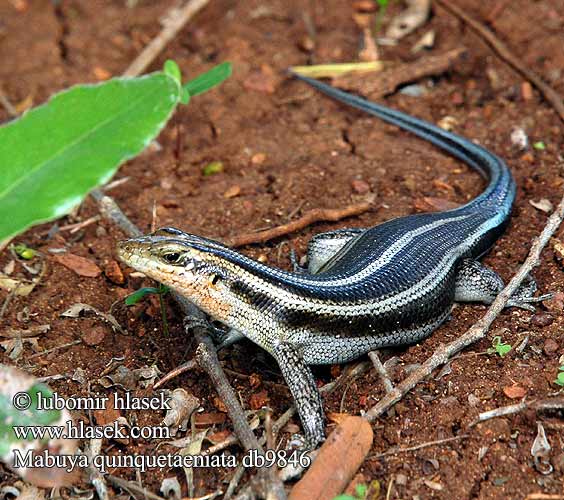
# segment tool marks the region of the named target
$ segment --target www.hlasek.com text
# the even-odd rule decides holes
[[[224,454],[214,455],[185,455],[173,454],[151,455],[98,455],[91,457],[84,455],[65,455],[51,454],[48,450],[38,453],[31,450],[24,451],[16,449],[13,452],[13,466],[17,468],[59,468],[70,472],[78,468],[86,468],[92,465],[103,473],[118,468],[130,468],[145,472],[150,469],[179,467],[186,468],[235,468],[241,463],[245,468],[262,467],[271,467],[275,465],[282,468],[288,465],[308,467],[312,459],[304,452],[280,450],[268,450],[263,454],[255,450],[251,450],[245,454],[239,463],[236,456]]]

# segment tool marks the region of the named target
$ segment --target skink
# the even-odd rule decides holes
[[[429,335],[448,317],[454,301],[477,301],[490,304],[504,285],[495,272],[479,263],[477,259],[485,253],[502,233],[507,225],[515,195],[515,182],[505,163],[486,149],[462,137],[424,121],[339,90],[313,79],[294,75],[298,78],[338,101],[371,114],[412,133],[444,150],[477,170],[488,179],[488,185],[480,195],[461,207],[444,212],[411,215],[394,219],[368,229],[343,229],[316,235],[310,243],[308,253],[309,268],[304,272],[291,272],[267,266],[229,248],[219,242],[172,228],[163,228],[152,234],[123,241],[118,245],[118,254],[125,263],[179,292],[213,318],[231,329],[224,341],[224,346],[244,336],[268,351],[276,360],[296,402],[305,435],[306,446],[312,448],[324,439],[324,416],[321,399],[309,365],[346,362],[377,348],[413,343]],[[534,310],[531,304],[545,297],[532,297],[537,287],[532,279],[512,297],[508,305]]]

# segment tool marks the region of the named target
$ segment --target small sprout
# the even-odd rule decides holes
[[[183,87],[191,97],[207,91],[221,83],[231,75],[232,71],[232,66],[230,62],[223,62],[205,73],[186,83]]]
[[[224,168],[223,162],[219,161],[214,161],[210,163],[203,167],[202,172],[203,176],[208,176],[223,172]]]
[[[20,257],[26,260],[31,260],[36,255],[36,251],[32,248],[28,247],[24,244],[18,244],[13,246],[13,249],[16,254]]]
[[[555,381],[554,382],[558,385],[564,387],[564,365],[563,365],[559,367],[559,372]]]
[[[533,148],[537,150],[545,150],[546,148],[546,146],[544,142],[540,141],[533,143]]]
[[[346,494],[341,494],[335,497],[333,500],[360,500],[375,499],[379,497],[381,488],[380,484],[378,480],[372,480],[369,485],[363,484],[357,484],[356,486],[354,495]]]
[[[137,290],[125,298],[125,304],[128,306],[135,305],[140,301],[146,296],[152,294],[164,295],[168,290],[168,288],[161,285],[162,286],[158,288],[152,287],[144,287]]]
[[[500,336],[495,336],[492,341],[492,347],[488,348],[487,353],[490,354],[494,354],[496,353],[501,357],[505,356],[512,348],[511,344],[507,344],[502,341]]]

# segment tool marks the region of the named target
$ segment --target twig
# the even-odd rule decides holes
[[[246,416],[239,403],[238,399],[225,374],[221,368],[214,345],[209,336],[196,333],[196,338],[199,344],[196,351],[196,359],[200,367],[206,371],[211,379],[222,401],[228,409],[233,424],[234,430],[243,446],[247,451],[255,449],[262,455],[264,452],[255,435],[249,427]]]
[[[191,359],[185,363],[175,368],[169,372],[155,384],[153,388],[156,390],[167,382],[185,372],[192,370],[197,367],[197,363],[195,359]]]
[[[471,424],[472,426],[480,422],[493,418],[518,413],[527,409],[533,409],[538,411],[553,410],[560,410],[564,409],[564,398],[554,398],[538,401],[532,401],[528,402],[524,401],[520,403],[497,408],[496,409],[480,413],[475,421]]]
[[[11,117],[17,117],[18,113],[14,106],[13,106],[8,98],[5,94],[3,90],[0,87],[0,103],[5,109]]]
[[[143,233],[132,223],[113,199],[98,189],[96,189],[91,192],[91,196],[97,201],[99,209],[103,217],[121,229],[127,236],[132,237],[140,236]]]
[[[454,441],[466,439],[470,436],[467,435],[458,436],[437,440],[423,443],[411,447],[401,448],[393,448],[385,452],[369,456],[370,459],[379,458],[400,453],[414,451],[425,448],[429,447],[443,444]]]
[[[394,388],[393,384],[390,379],[386,369],[382,363],[378,355],[378,351],[372,351],[368,353],[368,355],[372,362],[374,367],[378,373],[381,379],[384,386],[386,392],[390,393]]]
[[[166,500],[160,496],[153,493],[147,489],[143,487],[141,487],[136,483],[119,478],[108,474],[105,477],[108,481],[117,486],[127,491],[135,497],[134,493],[138,494],[143,495],[147,498],[153,500]]]
[[[444,73],[450,69],[456,60],[458,60],[466,50],[465,48],[457,48],[439,55],[427,57],[408,64],[403,64],[383,71],[375,75],[346,75],[333,79],[333,85],[347,90],[351,90],[360,93],[370,99],[376,99],[394,93],[397,88],[401,85],[418,80],[424,77],[438,75]]]
[[[32,359],[60,350],[79,344],[83,341],[81,340],[76,340],[71,342],[54,347],[34,354],[28,357],[27,359]]]
[[[189,0],[181,9],[174,7],[165,15],[162,30],[130,65],[123,74],[125,76],[136,76],[142,73],[153,61],[161,52],[164,48],[177,34],[190,19],[209,3],[209,0]]]
[[[262,243],[299,230],[318,222],[333,222],[341,220],[345,218],[362,214],[373,208],[372,200],[357,204],[351,205],[341,209],[323,209],[319,208],[311,210],[298,219],[274,228],[258,232],[244,234],[231,239],[228,244],[233,247],[239,247],[256,243]]]
[[[543,95],[559,115],[562,121],[564,121],[564,103],[563,99],[552,87],[547,84],[534,72],[523,64],[519,58],[515,56],[505,44],[491,31],[479,22],[468,15],[459,7],[453,4],[448,0],[436,0],[437,3],[453,14],[471,27],[476,32],[491,46],[498,56],[512,67],[516,71],[532,83]]]
[[[391,392],[387,394],[363,416],[371,422],[378,418],[420,382],[430,375],[434,369],[448,361],[452,356],[466,347],[480,340],[485,337],[490,326],[504,308],[507,302],[528,274],[540,261],[540,253],[560,225],[564,217],[564,196],[549,219],[541,234],[533,241],[528,257],[508,284],[496,298],[483,317],[461,336],[451,343],[440,346],[419,368],[415,370]]]

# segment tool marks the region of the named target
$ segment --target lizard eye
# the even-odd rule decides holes
[[[162,255],[163,260],[168,263],[171,264],[178,264],[182,260],[183,254],[179,252],[170,252]]]

